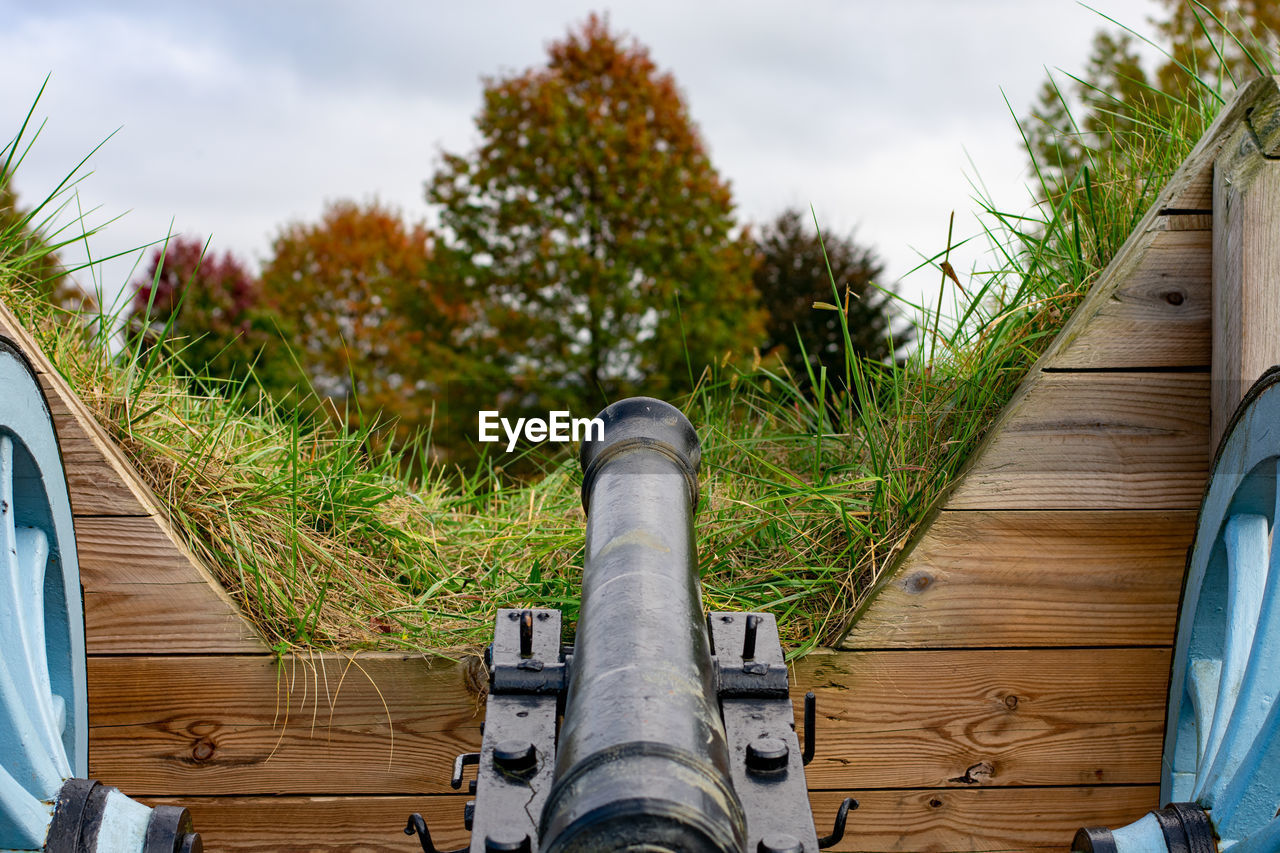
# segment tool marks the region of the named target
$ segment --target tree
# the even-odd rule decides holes
[[[1157,23],[1158,30],[1170,46],[1170,57],[1157,71],[1157,82],[1165,91],[1201,93],[1186,74],[1187,69],[1203,81],[1239,84],[1267,72],[1268,57],[1276,57],[1278,43],[1276,34],[1280,29],[1280,7],[1267,0],[1162,0],[1169,17]]]
[[[1030,150],[1041,173],[1054,192],[1062,192],[1074,182],[1082,169],[1094,163],[1097,157],[1113,155],[1120,138],[1147,122],[1153,112],[1168,108],[1167,101],[1154,90],[1130,36],[1099,31],[1095,35],[1085,73],[1064,90],[1052,77],[1042,84],[1037,103],[1028,119],[1023,122]]]
[[[440,206],[445,235],[437,256],[478,307],[470,344],[503,366],[514,389],[508,396],[589,409],[642,387],[653,394],[670,393],[686,383],[689,372],[756,343],[763,318],[751,283],[751,240],[735,231],[730,187],[717,174],[671,74],[659,70],[643,46],[610,32],[606,22],[594,15],[563,40],[550,45],[548,64],[508,78],[486,80],[483,106],[476,120],[482,143],[467,156],[448,154],[427,188],[427,199]]]
[[[821,368],[826,367],[829,383],[844,385],[846,358],[846,329],[854,356],[885,360],[910,338],[907,331],[892,341],[886,294],[872,286],[884,269],[872,250],[858,245],[852,237],[818,233],[806,214],[797,209],[786,209],[764,228],[757,240],[758,262],[755,269],[754,283],[768,312],[764,349],[779,351],[797,384],[807,385],[810,371],[816,380]],[[840,312],[821,307],[838,300],[845,309],[845,322],[842,327]]]
[[[1176,103],[1198,106],[1210,91],[1228,89],[1264,72],[1279,43],[1274,34],[1280,26],[1280,6],[1261,0],[1162,0],[1168,16],[1155,22],[1157,31],[1165,41],[1168,57],[1148,75],[1130,35],[1097,31],[1085,72],[1062,89],[1052,78],[1043,84],[1036,104],[1023,124],[1030,151],[1052,194],[1063,192],[1099,157],[1112,156],[1118,149],[1117,141],[1148,126],[1163,126]]]
[[[292,330],[291,345],[314,390],[351,424],[397,419],[400,438],[430,421],[433,398],[441,392],[454,360],[453,340],[465,317],[464,305],[444,288],[433,285],[429,275],[429,231],[421,224],[406,225],[399,213],[375,201],[361,206],[348,200],[328,203],[318,224],[296,222],[285,226],[273,242],[272,256],[260,274],[265,297]]]
[[[17,195],[11,184],[12,171],[5,171],[0,161],[0,260],[7,269],[16,273],[16,283],[29,287],[46,302],[66,310],[79,310],[87,304],[89,298],[69,279],[57,253],[60,244],[47,237],[41,223],[37,219],[44,205],[38,205],[35,211],[20,208]]]
[[[295,377],[276,341],[277,316],[263,303],[260,286],[244,264],[228,251],[220,254],[208,251],[207,243],[199,238],[179,236],[153,251],[146,272],[132,283],[134,293],[130,309],[130,327],[153,343],[163,334],[193,377],[240,381],[252,370],[267,390],[279,390],[292,384]]]

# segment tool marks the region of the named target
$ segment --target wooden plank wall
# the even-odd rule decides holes
[[[1211,457],[1211,363],[1213,356],[1214,162],[1237,136],[1248,108],[1277,101],[1275,81],[1265,80],[1247,89],[1217,123],[1166,189],[1007,408],[969,469],[898,568],[863,609],[840,646],[850,654],[900,655],[901,664],[887,666],[895,688],[912,678],[918,655],[945,655],[991,692],[1017,696],[1010,716],[1029,715],[1009,726],[1051,741],[1046,705],[1069,706],[1082,717],[1116,721],[1115,728],[1099,727],[1080,754],[1095,757],[1094,779],[1081,779],[1076,767],[1042,765],[1033,779],[994,745],[976,738],[954,757],[948,778],[996,800],[1053,798],[1051,787],[1087,785],[1114,804],[1132,804],[1132,820],[1156,803],[1169,659],[1183,572]],[[1052,671],[1065,658],[1077,673],[1107,673],[1089,689],[1058,679],[1041,692],[1012,690],[1012,660],[1032,671]],[[1077,801],[1076,825],[1108,824],[1087,801]],[[851,765],[844,778],[854,787],[877,775]],[[918,849],[947,849],[945,839],[931,835]],[[996,710],[974,723],[994,728]],[[897,784],[929,784],[925,775]],[[1058,837],[1058,849],[1066,849],[1070,833]],[[1127,709],[1112,717],[1122,696]]]
[[[384,654],[293,656],[276,661],[179,542],[138,478],[41,355],[42,377],[55,412],[73,492],[89,630],[90,774],[150,803],[179,803],[191,809],[209,850],[414,850],[417,842],[400,832],[410,811],[424,812],[442,846],[463,843],[462,796],[447,786],[453,756],[479,747],[484,678],[478,660]],[[1053,650],[1049,656],[1014,648],[926,650],[886,648],[814,653],[795,667],[796,697],[811,688],[820,696],[819,748],[808,774],[816,816],[825,825],[845,795],[860,800],[840,850],[1007,850],[1059,845],[1085,814],[1114,823],[1128,818],[1154,796],[1145,763],[1158,744],[1163,702],[1155,700],[1168,663],[1165,649],[1133,646],[1102,651],[1089,667],[1080,667],[1073,651]],[[38,357],[33,342],[2,313],[3,332]]]
[[[423,811],[442,843],[455,844],[465,837],[461,821],[464,796],[451,792],[447,779],[454,754],[478,748],[484,709],[474,688],[477,664],[381,654],[292,660],[283,671],[267,656],[95,659],[94,680],[113,687],[96,691],[93,716],[95,772],[150,802],[179,802],[191,808],[211,850],[415,849],[414,841],[398,833],[410,811]],[[818,820],[827,821],[844,795],[860,799],[841,850],[986,850],[1060,846],[1084,812],[1115,823],[1143,810],[1155,794],[1147,780],[1149,755],[1158,749],[1164,702],[1151,699],[1162,691],[1169,661],[1165,649],[1127,648],[1102,651],[1084,668],[1073,649],[1039,653],[1017,650],[826,653],[808,657],[796,668],[796,682],[819,692],[819,750],[807,774]],[[341,815],[336,836],[329,835],[333,813]]]
[[[265,648],[216,579],[191,554],[159,508],[159,504],[121,453],[11,312],[0,303],[0,334],[15,343],[31,359],[55,420],[72,505],[84,597],[87,653],[91,655],[254,652]]]
[[[818,751],[807,773],[820,832],[844,795],[860,800],[839,851],[997,851],[1065,848],[1075,828],[1085,823],[1122,824],[1155,806],[1170,648],[1180,579],[1208,464],[1212,162],[1226,134],[1259,98],[1278,99],[1269,79],[1245,89],[1178,173],[1002,417],[947,503],[861,613],[839,648],[810,655],[795,667],[796,697],[811,688],[819,697]],[[91,774],[149,801],[189,806],[210,850],[416,850],[416,842],[400,832],[409,811],[423,812],[442,847],[463,844],[462,796],[446,784],[453,755],[479,747],[483,681],[477,660],[386,654],[292,656],[276,661],[176,537],[145,488],[59,377],[40,359],[66,456],[80,543],[90,649]],[[0,312],[0,331],[39,355],[10,315]]]

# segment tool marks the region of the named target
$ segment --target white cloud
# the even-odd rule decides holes
[[[544,4],[278,3],[167,4],[126,1],[103,13],[95,4],[52,2],[29,6],[0,0],[0,124],[14,128],[48,70],[54,75],[40,110],[50,123],[17,182],[26,199],[52,187],[80,157],[118,126],[122,129],[93,160],[94,173],[81,186],[82,200],[106,218],[131,211],[95,240],[99,256],[162,238],[169,227],[205,236],[251,260],[262,258],[276,229],[293,218],[316,218],[325,198],[379,196],[416,217],[428,214],[421,194],[439,148],[466,151],[475,140],[471,120],[480,103],[481,78],[541,62],[546,44],[592,8],[578,1]],[[1004,87],[1016,112],[1025,112],[1048,64],[1079,68],[1101,18],[1067,0],[956,2],[780,4],[717,2],[694,5],[671,2],[612,3],[611,22],[649,45],[658,63],[676,74],[720,170],[733,184],[741,215],[760,222],[789,204],[815,205],[824,224],[875,246],[896,278],[917,262],[912,246],[928,251],[942,247],[948,211],[956,209],[958,233],[973,232],[966,149],[1000,200],[1025,204],[1016,131],[999,92]],[[1106,3],[1108,13],[1141,28],[1152,5],[1146,0]],[[109,287],[124,283],[129,265],[115,263],[105,273]]]

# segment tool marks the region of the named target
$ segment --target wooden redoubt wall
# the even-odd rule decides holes
[[[844,795],[859,799],[839,851],[925,851],[1066,850],[1076,826],[1126,823],[1156,805],[1166,685],[1181,577],[1209,464],[1212,422],[1230,415],[1236,385],[1211,380],[1211,367],[1248,382],[1253,363],[1277,359],[1267,346],[1249,347],[1245,330],[1213,332],[1211,278],[1243,282],[1235,291],[1219,289],[1218,318],[1248,316],[1259,286],[1238,269],[1265,270],[1251,253],[1259,238],[1214,208],[1255,209],[1269,204],[1271,185],[1246,183],[1275,129],[1280,90],[1267,78],[1246,87],[1200,142],[1007,408],[968,470],[838,647],[813,654],[796,665],[794,696],[818,693],[818,751],[807,773],[821,835]],[[483,706],[479,662],[393,654],[290,656],[279,662],[174,534],[154,498],[7,312],[0,311],[0,333],[20,343],[40,369],[58,424],[72,491],[85,592],[90,678],[91,774],[145,800],[188,805],[209,850],[419,850],[400,830],[411,810],[424,813],[441,848],[463,845],[462,804],[447,782],[453,755],[478,748]]]

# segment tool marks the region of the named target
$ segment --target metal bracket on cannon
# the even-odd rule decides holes
[[[832,835],[820,839],[816,836],[803,768],[813,758],[816,716],[813,693],[805,695],[805,751],[800,750],[789,692],[788,673],[774,616],[766,613],[736,613],[712,612],[708,618],[717,677],[717,688],[730,754],[732,780],[747,818],[748,850],[764,853],[793,853],[832,846],[842,838],[848,811],[856,804],[851,799],[842,804]]]
[[[471,852],[535,850],[539,819],[554,776],[557,719],[571,678],[572,647],[561,646],[561,613],[554,609],[499,610],[492,644],[486,650],[490,689],[481,751],[457,756],[451,786],[461,788],[465,766],[478,767],[469,788],[477,797],[465,805],[464,822],[472,834]],[[812,820],[803,768],[814,755],[816,709],[812,692],[806,695],[803,750],[797,736],[787,668],[772,614],[715,612],[708,616],[719,702],[730,753],[732,781],[747,818],[748,850],[754,853],[795,853],[834,846],[843,836],[848,811],[857,805],[852,799],[841,805],[832,834],[818,839]],[[426,853],[436,853],[422,820],[411,821],[406,834],[418,830]]]

